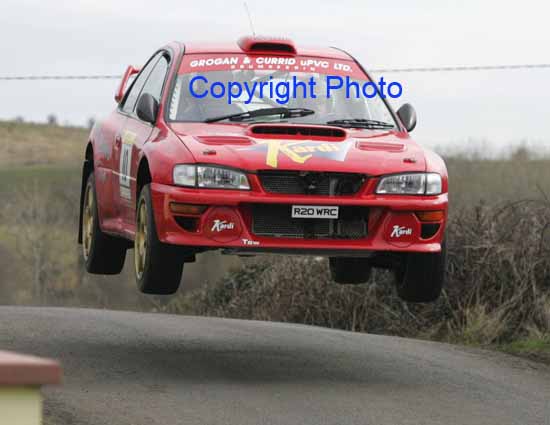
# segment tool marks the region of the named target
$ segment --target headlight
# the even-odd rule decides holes
[[[190,187],[228,189],[249,190],[250,186],[246,175],[241,172],[225,168],[212,166],[192,165],[175,165],[173,172],[173,176],[174,184]]]
[[[173,176],[174,184],[184,186],[196,187],[196,166],[192,165],[175,165],[173,172]]]
[[[442,193],[442,184],[441,175],[434,173],[412,173],[410,174],[401,174],[382,177],[377,187],[376,192],[378,194],[392,194],[415,195],[437,195]]]

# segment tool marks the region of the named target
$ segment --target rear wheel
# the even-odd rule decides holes
[[[93,172],[89,175],[85,190],[82,218],[82,239],[83,255],[85,263],[85,267],[88,272],[94,274],[104,274],[108,275],[121,273],[125,260],[127,245],[125,240],[108,235],[102,232],[99,225],[97,201],[94,176]]]
[[[447,256],[446,243],[443,241],[440,253],[405,253],[402,265],[395,270],[396,286],[399,297],[403,300],[409,302],[432,302],[436,300],[441,293],[445,280],[446,260]]]
[[[329,264],[332,278],[336,283],[343,284],[359,284],[367,282],[369,280],[371,272],[371,267],[365,258],[359,258],[331,257],[329,260]]]
[[[168,295],[176,292],[180,284],[184,262],[184,258],[180,253],[177,247],[160,242],[157,234],[153,211],[149,184],[142,188],[137,206],[136,217],[136,231],[134,247],[134,260],[137,285],[141,292],[149,294]]]

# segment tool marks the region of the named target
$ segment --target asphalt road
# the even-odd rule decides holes
[[[550,424],[550,368],[504,355],[434,343],[380,336],[357,334],[298,325],[81,309],[0,307],[0,348],[56,358],[62,360],[65,376],[64,386],[44,389],[46,424],[160,424],[164,425],[181,424],[357,424],[390,425],[409,424]]]

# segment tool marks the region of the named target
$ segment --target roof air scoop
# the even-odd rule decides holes
[[[289,39],[281,37],[243,36],[237,42],[240,48],[246,53],[261,54],[295,55],[297,52],[293,41]]]

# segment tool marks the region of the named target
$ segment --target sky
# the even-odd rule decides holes
[[[349,51],[368,69],[440,66],[522,64],[550,63],[549,3],[542,0],[509,1],[505,0],[405,0],[273,1],[247,0],[256,33],[289,37],[299,44],[311,46],[337,46]],[[138,0],[2,0],[0,4],[0,76],[25,75],[122,74],[127,64],[142,65],[157,48],[171,41],[207,41],[233,40],[252,31],[242,1],[203,0],[199,1],[169,0],[144,1]],[[403,96],[391,102],[396,109],[404,102],[410,102],[417,110],[418,124],[412,135],[419,142],[429,146],[461,150],[472,146],[496,150],[525,141],[532,147],[550,150],[550,68],[531,70],[431,73],[384,74],[385,81],[399,81],[404,87]],[[114,80],[85,81],[0,81],[0,120],[21,116],[30,121],[44,121],[51,112],[63,123],[83,126],[91,116],[99,120],[115,107],[113,97],[118,81]]]

